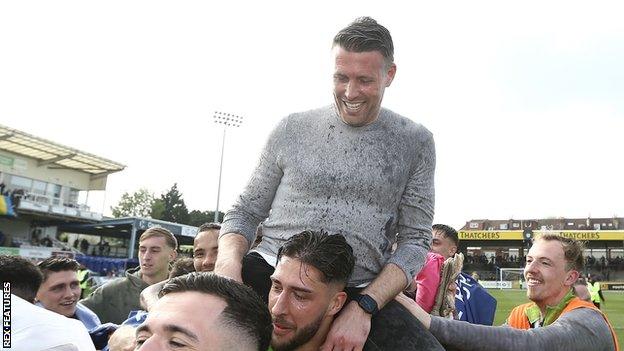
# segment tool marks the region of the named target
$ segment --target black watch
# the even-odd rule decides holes
[[[356,294],[354,298],[354,299],[365,312],[371,315],[375,315],[378,311],[378,305],[376,301],[370,296],[365,294]]]

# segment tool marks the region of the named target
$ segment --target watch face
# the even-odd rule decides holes
[[[367,313],[372,314],[376,311],[377,307],[377,305],[375,301],[370,296],[366,295],[360,295],[359,298],[358,302],[359,304]]]

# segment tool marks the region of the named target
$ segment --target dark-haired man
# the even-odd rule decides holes
[[[11,332],[10,347],[4,342],[1,349],[17,351],[46,350],[73,350],[86,351],[95,350],[94,346],[84,325],[78,321],[44,309],[33,304],[36,295],[43,277],[39,269],[29,260],[21,257],[0,255],[0,289],[2,294],[10,294],[11,304]]]
[[[204,223],[199,227],[197,235],[194,239],[193,250],[193,256],[195,271],[200,272],[208,272],[213,271],[217,257],[218,251],[218,238],[221,227],[219,223]]]
[[[460,320],[475,324],[492,325],[494,320],[497,303],[496,299],[489,294],[474,278],[469,275],[464,273],[460,273],[455,282],[456,287],[455,302],[456,317]],[[446,259],[453,256],[458,252],[459,242],[458,232],[453,228],[444,224],[434,224],[432,228],[432,238],[431,251],[441,255]]]
[[[269,313],[266,306],[252,289],[230,279],[210,273],[195,273],[174,278],[167,282],[160,293],[161,297],[155,304],[145,322],[137,328],[136,337],[137,350],[145,351],[152,350],[175,350],[184,349],[201,351],[205,350],[218,351],[234,350],[247,351],[266,351],[269,345],[272,327]]]
[[[30,303],[34,303],[36,295],[43,278],[41,271],[28,259],[18,256],[0,255],[0,283],[8,282],[10,283],[11,293],[21,298]]]
[[[332,326],[325,347],[362,348],[370,331],[373,315],[391,313],[394,320],[401,320],[402,310],[399,305],[397,312],[383,307],[405,288],[422,266],[430,245],[434,202],[434,185],[435,152],[432,134],[423,126],[381,106],[385,89],[391,85],[396,73],[392,39],[388,30],[368,16],[354,21],[335,36],[332,44],[333,62],[334,104],[314,110],[293,114],[283,119],[270,136],[250,181],[234,206],[226,215],[222,227],[215,271],[251,285],[266,300],[270,284],[268,280],[276,264],[277,251],[290,237],[307,229],[327,231],[344,235],[354,252],[356,263],[348,287],[360,287],[360,302],[348,302]],[[263,220],[263,240],[252,253],[247,254],[255,235],[257,225]],[[392,246],[396,241],[397,249],[392,253]]]
[[[343,291],[352,272],[355,260],[352,249],[342,235],[330,235],[320,232],[305,231],[290,238],[278,252],[276,269],[271,277],[272,285],[269,296],[269,305],[274,325],[271,344],[274,351],[301,350],[318,350],[324,342],[333,320],[347,300],[347,294]]]
[[[177,238],[168,230],[161,227],[152,227],[144,232],[139,239],[139,266],[135,269],[126,271],[125,277],[116,279],[98,288],[88,297],[80,302],[95,312],[103,323],[111,322],[117,324],[124,322],[131,311],[140,309],[140,295],[141,291],[151,285],[167,279],[169,274],[169,264],[177,257]]]
[[[80,266],[78,262],[72,259],[64,257],[51,257],[39,263],[38,266],[42,273],[44,278],[42,283],[38,290],[36,298],[41,306],[53,312],[55,312],[69,318],[74,318],[80,320],[89,331],[101,324],[97,315],[85,306],[78,302],[81,294],[81,288],[77,273]]]

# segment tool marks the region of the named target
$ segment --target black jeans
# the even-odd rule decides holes
[[[371,323],[371,330],[364,348],[365,351],[373,351],[386,350],[391,351],[406,350],[445,350],[432,334],[406,309],[398,302],[392,300],[373,316]],[[258,253],[253,252],[246,255],[243,259],[242,277],[244,283],[248,285],[259,294],[265,303],[268,303],[268,296],[271,285],[270,276],[274,270]],[[346,291],[350,301],[352,296],[362,290],[357,288],[347,288]]]

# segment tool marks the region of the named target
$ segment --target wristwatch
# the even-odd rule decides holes
[[[358,294],[354,296],[354,299],[365,312],[371,315],[375,315],[378,311],[378,306],[376,301],[370,296],[366,294]]]

